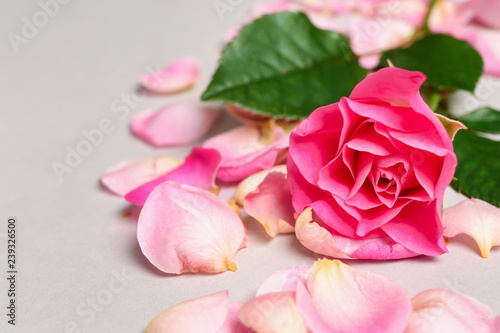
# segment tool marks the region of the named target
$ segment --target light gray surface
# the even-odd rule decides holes
[[[176,99],[196,99],[205,87],[216,64],[217,54],[226,29],[240,20],[251,2],[245,1],[219,19],[211,1],[72,1],[61,6],[56,14],[15,52],[7,36],[11,32],[21,35],[24,16],[29,20],[42,9],[37,1],[2,1],[0,65],[0,145],[3,157],[1,164],[0,277],[6,270],[5,237],[7,216],[18,217],[19,264],[17,332],[69,332],[72,325],[79,332],[141,332],[155,315],[176,303],[228,288],[231,301],[245,301],[251,298],[260,282],[274,271],[292,265],[312,263],[315,258],[290,235],[270,240],[257,224],[247,221],[250,246],[234,257],[239,270],[218,275],[199,275],[167,276],[159,273],[141,254],[136,239],[135,217],[123,218],[122,213],[130,208],[125,202],[99,188],[98,177],[104,170],[122,160],[167,155],[182,158],[190,148],[155,150],[130,135],[128,127],[130,115],[149,107],[155,107]],[[500,250],[493,250],[488,260],[481,259],[474,243],[465,236],[450,242],[450,253],[438,258],[420,258],[390,262],[352,261],[352,265],[383,274],[403,286],[411,296],[427,288],[446,287],[466,293],[490,305],[500,315],[500,299],[498,291]],[[194,55],[201,60],[202,78],[193,91],[170,97],[147,96],[137,105],[126,108],[130,114],[123,119],[115,112],[122,96],[135,96],[138,80],[149,69],[163,66],[169,61],[182,55]],[[103,118],[110,118],[114,128],[88,156],[59,182],[51,166],[54,161],[64,162],[67,147],[74,149],[85,137],[81,131],[95,129]],[[7,306],[6,280],[2,278],[0,284],[0,310]],[[0,311],[0,331],[14,331],[6,322],[5,309]],[[236,124],[226,117],[215,131],[221,131]],[[445,202],[447,206],[461,199],[449,190]],[[498,81],[492,89],[486,98],[498,93]],[[116,275],[126,278],[121,289]],[[91,303],[108,303],[92,309]],[[230,190],[222,194],[229,198]]]

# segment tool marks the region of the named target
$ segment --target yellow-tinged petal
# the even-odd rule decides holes
[[[456,120],[451,119],[445,116],[439,114],[435,114],[444,126],[452,141],[457,131],[461,129],[468,129],[464,124]]]

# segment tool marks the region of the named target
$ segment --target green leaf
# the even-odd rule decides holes
[[[452,36],[440,34],[430,34],[423,38],[414,42],[409,48],[400,48],[384,52],[381,59],[381,66],[388,66],[387,58],[397,67],[412,70],[420,71],[427,75],[427,79],[426,83],[437,88],[454,90],[461,89],[474,92],[478,80],[482,73],[483,67],[483,62],[481,56],[468,42],[456,39]]]
[[[481,137],[469,131],[464,130],[457,133],[454,140],[454,149],[458,159],[458,165],[454,176],[459,180],[454,180],[451,184],[453,188],[469,197],[478,198],[500,207],[500,142]]]
[[[208,87],[202,96],[202,100],[217,100],[243,107],[259,114],[272,116],[278,118],[305,118],[317,107],[337,102],[343,96],[348,96],[356,84],[367,75],[367,71],[359,66],[357,55],[353,53],[345,36],[337,32],[321,30],[315,27],[303,13],[291,12],[285,12],[264,16],[245,26],[238,35],[224,50],[218,67]]]
[[[473,130],[487,133],[491,133],[500,134],[500,112],[488,107],[484,107],[467,114],[458,120],[463,123],[468,127]]]

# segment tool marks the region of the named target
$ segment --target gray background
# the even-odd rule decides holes
[[[188,99],[196,100],[206,85],[214,69],[226,29],[241,21],[252,2],[242,1],[220,19],[211,0],[201,1],[70,1],[59,8],[16,52],[9,41],[9,33],[21,35],[25,18],[31,22],[42,9],[37,1],[3,1],[0,16],[1,27],[0,70],[0,124],[2,160],[0,164],[1,211],[0,220],[0,277],[6,272],[6,223],[8,215],[18,217],[18,304],[17,332],[141,332],[155,315],[176,303],[229,288],[231,301],[248,301],[253,295],[260,282],[274,271],[292,265],[312,263],[316,258],[290,235],[270,239],[259,225],[250,220],[246,221],[251,245],[234,257],[239,270],[216,275],[190,274],[179,276],[168,276],[157,271],[141,254],[136,239],[136,220],[134,216],[123,218],[122,213],[130,209],[124,200],[106,193],[98,184],[98,178],[104,170],[122,160],[148,158],[161,155],[183,158],[190,148],[153,149],[129,134],[129,116],[146,108],[156,107],[173,100]],[[500,314],[500,299],[498,291],[500,250],[493,250],[488,260],[480,258],[476,245],[465,236],[451,240],[450,253],[437,258],[419,258],[389,262],[353,261],[352,265],[385,275],[404,287],[411,296],[425,289],[439,287],[452,288],[476,298],[492,307],[496,314]],[[185,55],[193,55],[201,60],[201,78],[193,91],[169,97],[137,95],[138,81],[150,68],[160,68],[173,59]],[[64,163],[68,147],[74,149],[85,137],[81,131],[96,129],[103,118],[110,118],[114,128],[60,183],[50,165],[55,161]],[[500,105],[498,96],[499,82],[487,80],[482,84],[481,101]],[[0,323],[0,331],[14,331],[6,322],[6,278],[0,278]],[[469,95],[463,95],[456,107],[462,111],[476,104]],[[235,126],[235,122],[225,116],[213,133]],[[445,202],[447,206],[460,201],[460,196],[449,190]],[[142,99],[123,108],[122,98]],[[124,278],[122,289],[115,283],[115,275]],[[118,106],[128,113],[124,118],[115,112]],[[230,198],[232,192],[228,190],[221,194]]]

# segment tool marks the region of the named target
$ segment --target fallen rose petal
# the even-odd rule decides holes
[[[247,241],[243,224],[239,216],[230,206],[215,195],[202,189],[169,181],[158,185],[148,198],[139,216],[137,236],[142,251],[152,264],[164,272],[174,274],[180,274],[186,272],[202,272],[217,273],[229,270],[236,271],[236,266],[231,260],[236,253]]]
[[[443,216],[444,236],[449,237],[453,237],[459,234],[464,234],[468,235],[474,239],[478,245],[483,258],[488,258],[491,247],[500,245],[500,208],[494,206],[482,200],[473,198],[464,200],[453,206],[444,209]]]
[[[374,333],[402,332],[407,325],[411,312],[411,302],[404,289],[384,277],[371,272],[352,268],[337,260],[321,259],[314,263],[310,271],[306,274],[306,279],[297,285],[296,302],[300,312],[303,316],[309,329],[313,332],[354,332],[361,333],[365,332]]]
[[[125,195],[125,199],[130,203],[141,206],[146,202],[146,200],[155,187],[164,182],[169,181],[173,181],[197,187],[209,191],[217,189],[214,183],[216,171],[220,162],[220,154],[215,150],[195,147],[190,154],[186,158],[183,164],[167,173],[131,191]]]
[[[193,57],[184,57],[176,60],[167,65],[167,67],[161,71],[147,74],[142,79],[142,83],[145,88],[153,92],[160,93],[173,93],[187,89],[195,84],[199,75],[199,67],[198,60]]]
[[[278,165],[268,169],[264,170],[251,175],[243,180],[239,183],[236,189],[234,198],[236,203],[241,206],[245,205],[244,204],[244,198],[250,193],[256,191],[258,187],[271,172],[277,172],[286,173],[286,165]]]
[[[218,150],[222,158],[220,167],[217,173],[217,178],[224,182],[232,182],[239,181],[255,173],[272,167],[277,161],[281,153],[288,148],[288,138],[282,128],[271,123],[270,125],[261,127],[247,125],[241,126],[211,138],[204,143],[203,147]]]
[[[208,107],[198,103],[188,102],[177,102],[166,105],[157,110],[152,110],[144,111],[135,115],[132,119],[131,124],[132,131],[135,135],[151,145],[158,147],[183,146],[203,138],[210,130],[219,118],[221,113],[219,109]]]
[[[307,265],[302,265],[300,266],[294,266],[283,269],[273,274],[266,279],[259,287],[257,291],[256,296],[274,292],[278,292],[295,291],[300,280],[303,279],[304,275],[311,267]]]
[[[493,332],[494,319],[492,310],[486,305],[470,297],[454,291],[445,289],[431,289],[422,292],[411,299],[413,312],[405,333],[434,333],[449,332],[460,333]]]
[[[249,327],[257,333],[273,333],[277,332],[290,333],[307,333],[308,331],[304,321],[297,308],[294,298],[294,292],[280,292],[276,293],[268,293],[257,297],[243,305],[240,309],[238,316],[242,323]]]
[[[100,180],[102,184],[112,192],[120,196],[123,196],[132,190],[179,166],[182,163],[176,159],[168,157],[162,157],[140,161],[124,161],[119,163],[108,170],[101,176]]]
[[[381,260],[406,258],[419,255],[409,250],[403,246],[397,243],[389,237],[381,237],[361,240],[348,238],[331,232],[326,229],[317,222],[313,221],[312,208],[308,207],[298,216],[295,226],[295,232],[298,240],[307,248],[316,253],[335,258],[344,259],[355,259],[359,258],[368,259],[376,259]]]
[[[228,311],[226,319],[223,325],[216,333],[253,333],[253,331],[242,323],[238,317],[238,313],[243,303],[229,303]]]
[[[288,183],[286,179],[286,172],[277,172],[275,171],[268,174],[264,180],[258,186],[256,190],[251,192],[245,196],[243,206],[248,215],[254,218],[263,225],[266,231],[271,237],[275,237],[279,233],[289,233],[295,231],[293,226],[295,223],[294,210],[291,201],[291,195]]]
[[[164,311],[155,317],[146,328],[145,333],[196,333],[201,332],[214,333],[218,333],[225,321],[228,313],[228,293],[227,290],[184,302],[179,304]]]

